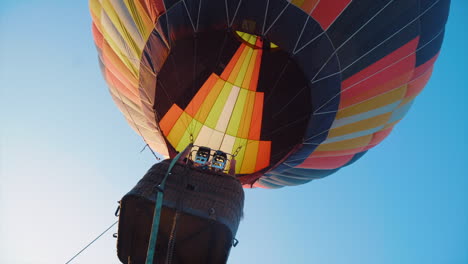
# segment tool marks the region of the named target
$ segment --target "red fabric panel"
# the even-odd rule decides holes
[[[311,15],[322,27],[325,31],[336,19],[348,5],[352,0],[328,0],[326,1],[319,1],[318,5],[313,11]]]
[[[118,93],[122,96],[124,96],[132,101],[136,104],[138,105],[140,104],[140,100],[138,96],[123,83],[111,72],[106,67],[105,72],[105,78],[108,83],[113,87],[118,90]]]
[[[436,54],[436,55],[425,63],[417,67],[414,72],[412,79],[408,86],[407,91],[405,98],[413,97],[419,94],[428,82],[431,75],[432,74],[433,66],[439,54]]]
[[[438,57],[439,53],[438,52],[435,56],[423,64],[419,66],[415,69],[415,71],[413,79],[417,78],[419,76],[424,73],[431,67],[432,67]]]
[[[259,144],[258,153],[255,167],[255,171],[258,171],[270,165],[271,144],[271,141],[260,141]]]
[[[262,53],[263,51],[259,49],[258,52],[255,63],[253,72],[250,83],[249,87],[249,90],[256,91],[257,89],[259,75],[262,57]]]
[[[340,167],[344,165],[350,161],[353,158],[354,154],[350,155],[341,156],[329,157],[309,157],[302,163],[295,167],[297,168],[320,169],[335,169]]]
[[[342,82],[342,91],[340,103],[340,109],[357,103],[385,92],[399,87],[407,83],[413,75],[414,66],[416,61],[415,51],[418,45],[419,37],[417,37],[390,54],[356,74]],[[398,64],[394,62],[399,61]]]
[[[101,33],[98,29],[95,24],[95,22],[93,22],[92,25],[92,32],[95,43],[99,50],[102,50],[102,42],[103,44],[104,39]]]
[[[377,145],[385,139],[391,132],[393,128],[393,126],[391,127],[380,131],[373,134],[373,138],[372,139],[369,143],[362,151],[365,151]]]
[[[130,89],[135,89],[134,85],[129,78],[129,76],[132,76],[127,67],[123,63],[117,56],[112,49],[107,43],[106,41],[103,41],[103,49],[101,55],[104,64],[106,68],[116,76],[124,85]]]
[[[255,96],[254,108],[253,109],[252,116],[249,133],[249,137],[247,138],[254,140],[260,140],[261,128],[262,123],[263,109],[264,93],[262,92],[258,92]]]
[[[433,68],[434,67],[430,67],[425,73],[419,76],[408,84],[407,91],[405,95],[405,98],[413,97],[419,94],[425,86],[429,80],[431,76]]]

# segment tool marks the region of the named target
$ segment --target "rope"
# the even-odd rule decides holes
[[[157,238],[162,210],[163,194],[167,178],[171,173],[173,166],[179,161],[182,156],[187,155],[187,150],[190,150],[192,148],[192,144],[189,144],[185,149],[185,150],[180,152],[171,162],[165,175],[160,184],[156,186],[157,194],[154,212],[152,225],[148,247],[146,259],[146,264],[153,264],[153,260],[155,252]]]
[[[109,230],[115,225],[118,223],[118,220],[117,220],[93,240],[77,253],[70,259],[64,264],[72,263],[70,262],[74,259],[84,251],[91,245],[96,241]]]

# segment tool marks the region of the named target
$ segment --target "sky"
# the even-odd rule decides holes
[[[129,127],[113,102],[101,74],[91,32],[91,21],[87,1],[31,0],[1,0],[0,9],[0,188],[0,263],[27,264],[64,263],[78,251],[116,220],[114,213],[119,199],[133,187],[155,161],[149,151],[140,152],[144,145],[142,139]],[[236,237],[241,243],[231,250],[229,264],[237,263],[416,264],[468,264],[468,126],[467,46],[468,2],[461,0],[454,0],[451,7],[444,43],[431,80],[404,119],[384,142],[367,153],[361,160],[331,176],[304,185],[273,190],[255,189],[246,191],[245,214]],[[119,263],[116,254],[116,240],[111,234],[117,232],[116,226],[71,263]]]

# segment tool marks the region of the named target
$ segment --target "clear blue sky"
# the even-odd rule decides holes
[[[0,263],[29,264],[63,263],[115,220],[113,214],[119,199],[132,188],[154,161],[149,152],[138,153],[145,144],[128,126],[112,101],[100,72],[91,33],[91,21],[86,1],[37,1],[3,0],[0,5],[1,157],[0,163]],[[413,264],[468,264],[468,103],[468,55],[467,20],[468,2],[457,0],[452,3],[445,41],[431,81],[406,117],[386,140],[358,162],[329,177],[306,185],[276,190],[246,190],[245,216],[237,236],[241,244],[231,250],[230,263]],[[114,229],[77,258],[74,263],[117,263]]]

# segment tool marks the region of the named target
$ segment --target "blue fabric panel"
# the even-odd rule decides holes
[[[414,101],[414,100],[399,108],[393,112],[391,117],[388,123],[392,123],[397,121],[403,118],[409,110],[411,107]]]

